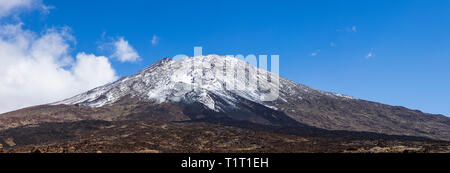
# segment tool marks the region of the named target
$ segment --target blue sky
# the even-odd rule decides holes
[[[23,28],[38,33],[54,27],[68,27],[75,40],[70,50],[74,57],[77,52],[91,53],[100,56],[111,56],[111,51],[101,47],[106,43],[121,38],[125,38],[139,55],[140,60],[133,62],[122,62],[116,59],[110,60],[119,77],[132,74],[164,57],[171,57],[178,54],[193,55],[193,46],[203,46],[203,54],[276,54],[280,55],[280,75],[289,79],[318,89],[340,93],[368,100],[394,105],[399,105],[432,113],[450,114],[450,38],[450,1],[444,0],[423,1],[411,0],[378,0],[368,1],[352,0],[270,1],[161,1],[113,0],[105,1],[93,0],[83,3],[79,1],[44,0],[43,3],[50,8],[45,14],[41,11],[34,11],[20,14],[20,20],[23,24]],[[157,44],[152,44],[152,40],[155,35],[158,39]],[[4,19],[13,21],[18,19]]]

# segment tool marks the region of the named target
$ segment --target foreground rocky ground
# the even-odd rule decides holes
[[[142,121],[79,121],[66,123],[49,123],[33,126],[27,126],[0,131],[0,152],[7,153],[27,153],[31,152],[50,153],[115,153],[119,152],[132,153],[149,153],[210,152],[277,152],[334,152],[369,152],[373,153],[384,152],[422,152],[450,152],[450,142],[429,140],[425,138],[398,136],[390,136],[372,133],[364,133],[340,131],[320,131],[308,129],[281,129],[276,127],[248,126],[237,127],[228,125],[199,122],[172,122],[162,123]]]

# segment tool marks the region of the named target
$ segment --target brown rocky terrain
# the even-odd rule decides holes
[[[450,152],[450,142],[436,141],[417,137],[393,136],[371,133],[359,133],[343,131],[318,131],[307,129],[292,129],[288,130],[276,127],[268,128],[259,126],[249,127],[237,127],[220,124],[214,124],[202,122],[169,122],[163,123],[144,121],[102,121],[90,120],[66,123],[45,123],[40,125],[19,127],[6,130],[0,132],[0,143],[2,147],[0,151],[7,153],[11,152],[70,153],[95,153],[122,152],[129,153],[133,152],[144,153],[181,153],[210,152],[231,152],[235,153],[244,152],[272,153],[289,152],[319,152],[323,153],[334,152],[369,152],[373,153],[386,152],[420,152]]]

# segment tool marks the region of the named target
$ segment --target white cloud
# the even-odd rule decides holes
[[[72,68],[73,73],[77,78],[78,80],[82,81],[82,83],[92,87],[91,88],[105,84],[110,82],[117,78],[115,72],[110,63],[107,57],[101,56],[96,56],[92,54],[87,54],[82,52],[77,54],[76,59],[76,64]]]
[[[152,45],[157,45],[159,41],[159,37],[155,35],[153,35],[153,37],[151,41]]]
[[[12,14],[18,10],[23,9],[40,9],[45,12],[49,12],[47,11],[52,7],[45,6],[42,2],[42,0],[0,0],[0,18],[8,16]]]
[[[133,47],[122,37],[120,37],[119,40],[118,40],[113,43],[115,51],[114,52],[112,56],[112,57],[117,59],[122,62],[134,62],[138,60],[139,60],[140,57]]]
[[[366,55],[366,59],[369,59],[375,57],[375,54],[373,53],[373,49]]]
[[[313,52],[309,55],[312,56],[313,56],[313,57],[318,55],[320,52],[320,50],[317,50]]]
[[[0,26],[0,113],[38,104],[43,104],[58,101],[75,95],[93,88],[113,81],[117,79],[115,71],[106,57],[83,53],[78,53],[75,59],[68,53],[74,40],[73,36],[69,32],[69,28],[49,29],[41,34],[37,34],[31,31],[22,29],[22,24],[8,24]]]

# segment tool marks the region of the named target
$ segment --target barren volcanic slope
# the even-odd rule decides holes
[[[75,138],[97,128],[83,128],[82,122],[90,123],[93,119],[117,124],[124,123],[167,123],[176,130],[187,131],[194,125],[179,125],[185,123],[197,123],[208,131],[222,129],[223,133],[213,133],[217,135],[229,135],[242,129],[242,135],[234,136],[238,139],[249,138],[245,134],[256,133],[260,135],[247,142],[258,144],[263,142],[266,149],[272,147],[267,141],[290,138],[286,141],[298,141],[316,139],[326,145],[331,137],[341,142],[336,142],[336,146],[353,141],[386,139],[392,141],[402,141],[410,144],[419,142],[422,147],[429,139],[450,141],[450,118],[440,115],[425,114],[419,111],[367,101],[343,95],[318,90],[293,82],[234,58],[225,56],[211,55],[175,60],[165,58],[133,75],[56,103],[32,107],[11,112],[0,115],[0,140],[0,147],[17,147],[49,145],[80,145],[81,138]],[[48,131],[40,133],[40,137],[33,142],[23,142],[23,135],[31,133],[29,128],[46,129],[53,127],[64,128],[63,123],[78,122],[77,133],[66,133],[60,136],[51,136],[59,133]],[[299,147],[291,147],[291,151],[321,152],[330,150],[305,148]],[[105,134],[119,138],[111,132],[106,133],[103,126],[103,137],[97,136],[94,141],[105,140]],[[238,151],[217,147],[223,144],[217,143],[212,151]],[[275,100],[269,100],[271,91],[279,91]],[[236,86],[245,86],[238,89],[229,87],[232,83]],[[331,151],[345,151],[344,147]],[[231,75],[240,71],[243,75]],[[195,151],[211,151],[196,148]],[[255,149],[255,151],[274,151],[268,150]],[[252,85],[250,81],[257,81],[256,85]],[[279,85],[276,85],[275,79],[279,79]],[[449,146],[446,142],[438,145]],[[82,138],[90,142],[94,139]],[[20,145],[13,141],[22,141]],[[264,138],[260,134],[266,134]],[[169,133],[165,131],[160,134]]]

